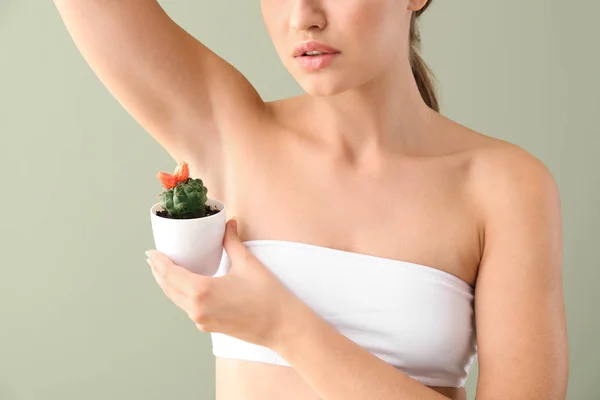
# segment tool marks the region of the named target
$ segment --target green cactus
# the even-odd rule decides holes
[[[200,218],[215,214],[219,212],[217,206],[213,209],[206,204],[207,200],[207,189],[204,185],[202,179],[195,179],[190,177],[188,162],[183,161],[178,164],[174,174],[170,174],[165,172],[160,172],[156,175],[166,190],[159,195],[162,210],[155,212],[158,216],[175,219],[185,219]]]
[[[207,189],[203,184],[202,179],[196,179],[188,178],[185,182],[177,182],[175,187],[166,190],[159,195],[161,207],[170,213],[171,218],[182,219],[206,217],[207,213],[207,208],[206,204],[207,198]]]

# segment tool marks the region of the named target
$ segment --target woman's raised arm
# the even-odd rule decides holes
[[[199,160],[206,165],[193,165],[204,170],[219,168],[221,149],[221,134],[235,134],[239,131],[232,124],[242,125],[248,120],[256,120],[257,114],[264,113],[265,105],[257,92],[241,73],[174,22],[155,0],[54,0],[61,16],[77,47],[96,75],[121,104],[175,159],[193,162]]]

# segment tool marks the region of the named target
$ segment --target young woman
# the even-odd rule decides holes
[[[283,64],[306,91],[304,95],[266,103],[241,73],[174,23],[155,0],[54,0],[67,27],[87,62],[114,96],[177,162],[188,161],[192,176],[202,177],[212,196],[225,202],[240,224],[239,233],[228,229],[224,244],[233,266],[229,274],[204,280],[189,275],[155,252],[150,263],[164,291],[213,339],[219,400],[262,399],[334,400],[377,399],[466,399],[464,384],[475,358],[480,361],[476,399],[565,399],[568,357],[562,281],[562,230],[558,186],[544,164],[518,146],[469,129],[441,115],[428,69],[419,55],[418,17],[431,5],[427,0],[261,0],[265,24]]]

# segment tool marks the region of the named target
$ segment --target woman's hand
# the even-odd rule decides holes
[[[175,264],[164,254],[156,250],[148,250],[146,254],[155,279],[167,297],[188,315],[201,332],[217,332],[226,334],[254,344],[271,347],[285,336],[287,322],[294,319],[299,311],[308,308],[279,281],[277,277],[260,262],[243,244],[237,234],[236,220],[232,219],[227,224],[223,245],[231,261],[231,270],[224,276],[212,277],[197,274]]]

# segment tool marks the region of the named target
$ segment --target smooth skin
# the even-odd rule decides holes
[[[266,103],[241,73],[174,23],[154,0],[54,0],[81,54],[111,93],[177,162],[188,161],[192,176],[202,177],[212,196],[229,204],[227,218],[237,217],[240,240],[275,239],[295,241],[428,265],[449,272],[475,286],[475,308],[479,361],[476,399],[546,400],[565,399],[568,375],[568,348],[562,277],[562,222],[558,187],[546,165],[520,147],[469,129],[429,109],[420,96],[408,63],[408,31],[411,14],[424,6],[426,0],[350,0],[341,5],[337,0],[261,0],[264,20],[282,62],[307,93],[301,96]],[[402,375],[373,374],[373,360],[313,318],[305,334],[277,348],[291,360],[292,368],[233,359],[216,358],[217,400],[263,399],[316,400],[348,399],[348,387],[335,383],[353,381],[352,399],[370,399],[375,386],[388,398],[415,399],[445,397],[455,400],[467,398],[464,388],[428,388]],[[294,46],[308,38],[319,40],[342,51],[335,62],[322,71],[304,72],[292,57]],[[333,347],[346,350],[341,360],[325,350]]]

